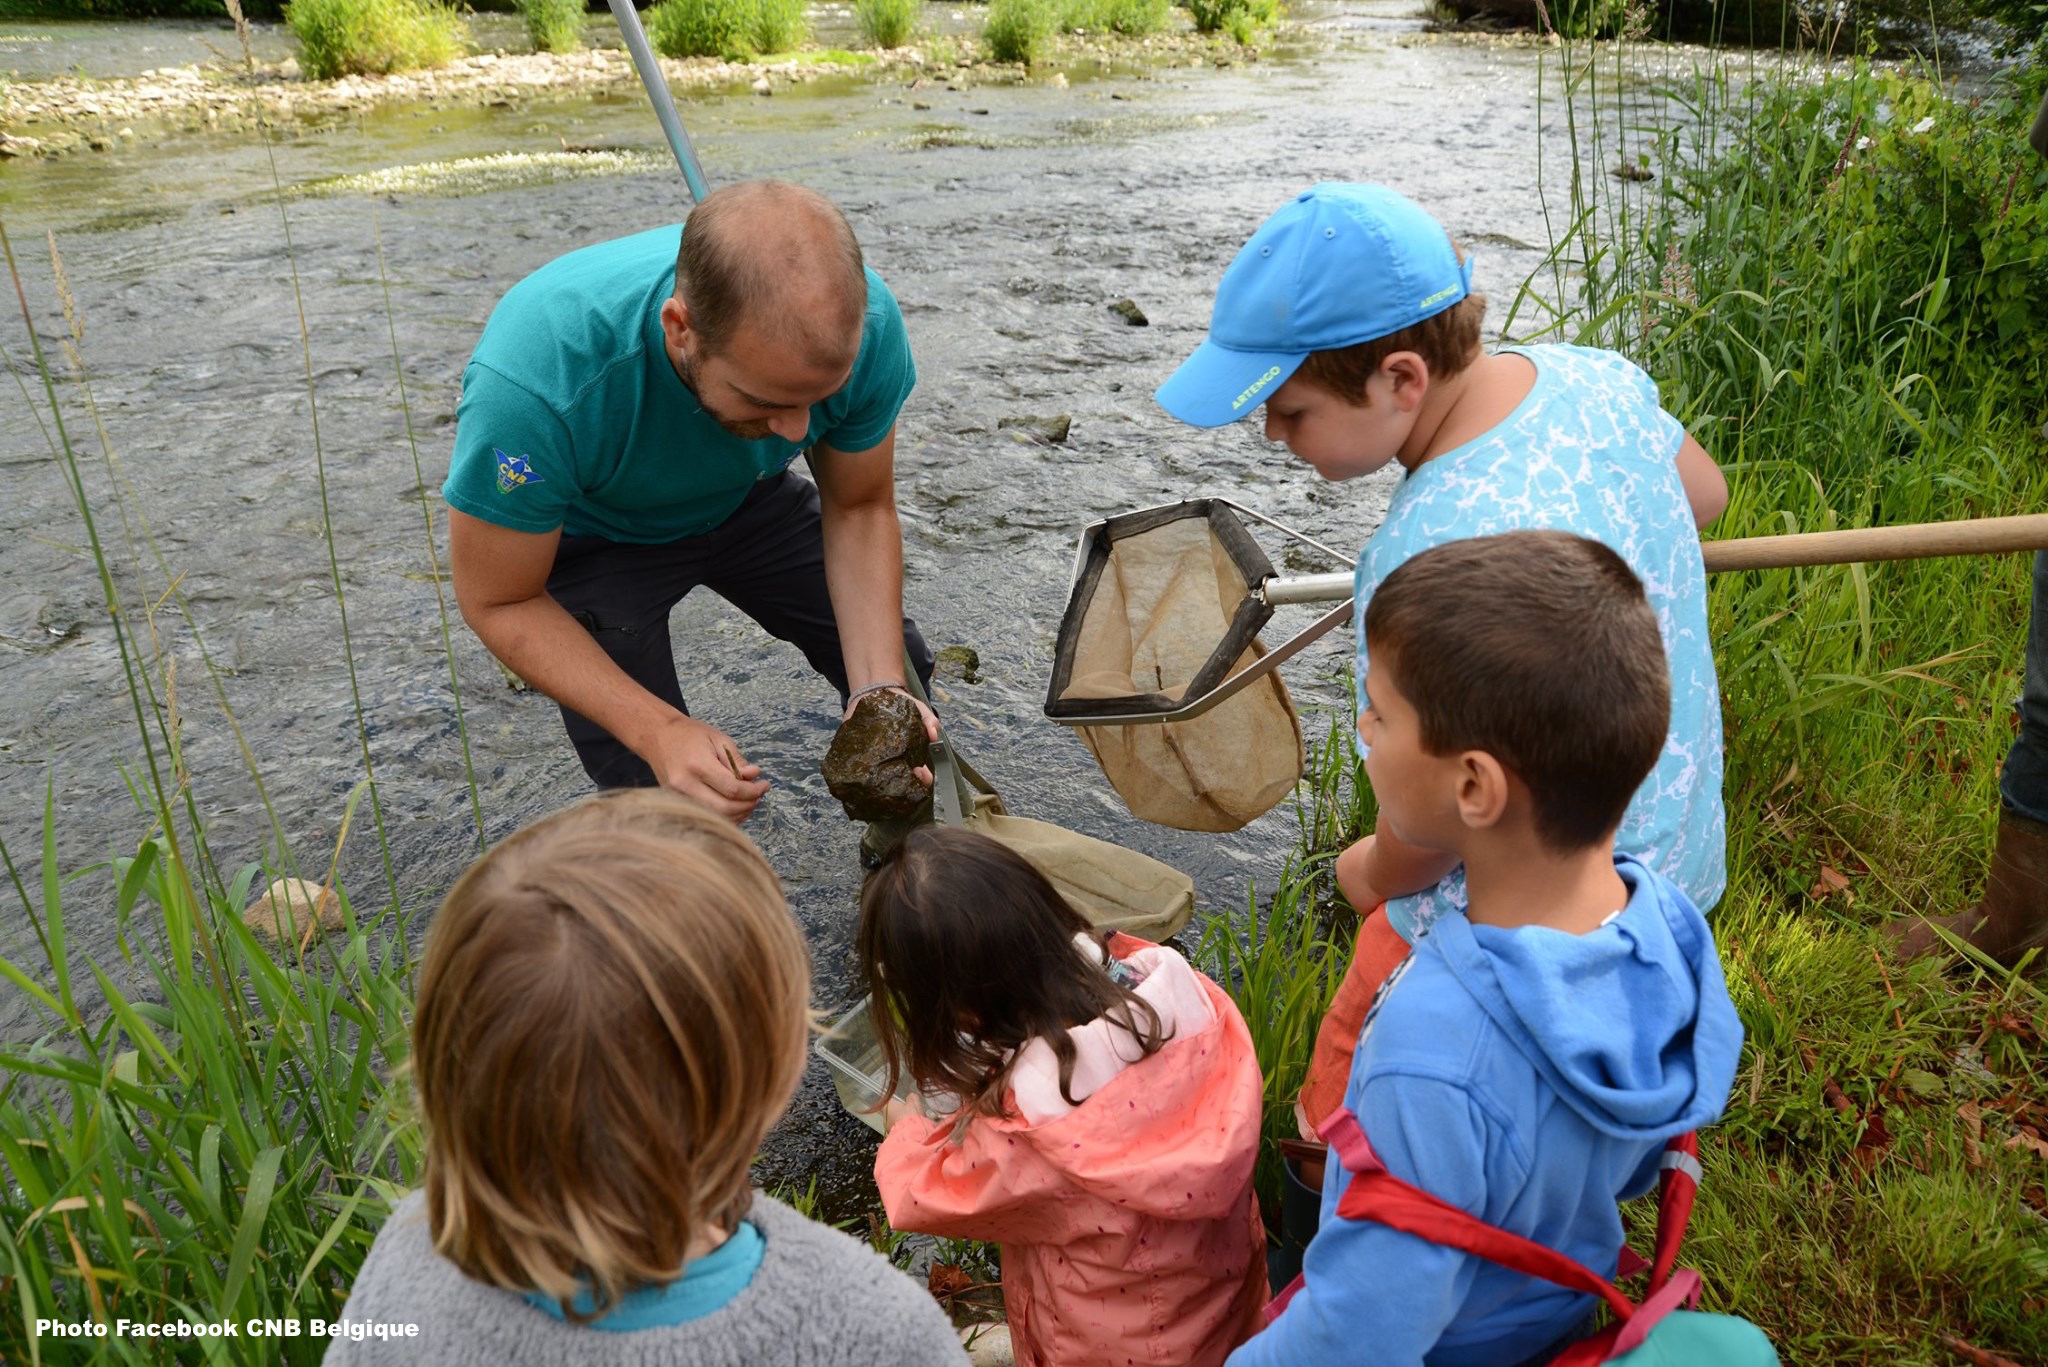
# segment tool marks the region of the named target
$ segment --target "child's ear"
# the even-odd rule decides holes
[[[1411,351],[1394,352],[1382,362],[1381,371],[1388,379],[1396,407],[1404,412],[1412,412],[1420,407],[1429,387],[1430,379],[1428,364],[1419,354]]]
[[[1500,822],[1508,804],[1510,785],[1506,770],[1494,756],[1484,751],[1466,751],[1459,757],[1460,769],[1456,802],[1460,818],[1468,829],[1479,830],[1491,828]]]

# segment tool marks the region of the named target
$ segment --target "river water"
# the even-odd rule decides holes
[[[959,744],[1021,814],[1050,819],[1175,862],[1196,878],[1204,911],[1245,905],[1248,885],[1272,883],[1297,832],[1287,806],[1226,837],[1146,827],[1126,814],[1079,743],[1040,712],[1077,529],[1088,520],[1187,495],[1224,494],[1348,551],[1378,523],[1393,476],[1326,485],[1247,425],[1200,433],[1167,420],[1149,392],[1203,336],[1213,284],[1239,244],[1276,205],[1317,179],[1381,179],[1413,195],[1474,250],[1495,329],[1563,211],[1574,151],[1557,103],[1561,72],[1542,45],[1428,36],[1406,0],[1300,6],[1305,35],[1259,61],[1230,68],[1068,69],[1072,80],[975,87],[831,79],[764,99],[741,89],[683,105],[713,182],[770,174],[810,183],[842,204],[906,314],[921,380],[900,422],[898,482],[910,608],[933,643],[978,650],[979,682],[946,682],[942,709]],[[356,670],[398,883],[411,905],[428,907],[476,848],[424,519],[394,364],[392,331],[429,491],[445,474],[459,373],[494,302],[520,276],[572,247],[676,220],[688,206],[643,100],[611,97],[473,111],[402,105],[290,131],[274,143],[275,177],[291,190],[288,253],[265,143],[249,135],[143,137],[104,153],[0,166],[0,203],[46,348],[64,335],[42,233],[54,231],[82,319],[93,396],[130,493],[124,506],[96,453],[85,469],[100,532],[125,567],[145,519],[192,613],[162,608],[157,626],[176,659],[186,755],[214,851],[229,866],[264,857],[269,827],[193,641],[204,639],[300,862],[324,869],[347,793],[364,773],[326,544],[291,260],[303,294],[321,447]],[[58,861],[67,872],[132,849],[145,829],[125,788],[141,749],[79,518],[46,440],[38,386],[34,409],[11,381],[0,395],[0,698],[0,839],[33,866],[45,791],[56,807]],[[675,645],[692,711],[730,731],[776,785],[747,828],[782,874],[814,950],[821,1008],[847,999],[858,840],[815,771],[837,721],[832,696],[795,653],[704,592],[675,613]],[[485,822],[494,838],[586,789],[551,703],[518,691],[455,618],[454,651]],[[767,1155],[769,1180],[818,1181],[840,1209],[864,1190],[871,1142],[814,1065]],[[558,152],[565,141],[646,150],[625,172],[487,190],[417,175],[382,193],[334,192],[331,178],[495,152]],[[199,56],[110,24],[99,44],[68,29],[61,68],[112,74]],[[1341,704],[1342,632],[1287,672],[1312,736]],[[117,960],[104,881],[81,880],[69,916],[77,944],[104,964]],[[366,803],[342,864],[359,909],[387,901]],[[1653,96],[1633,77],[1601,148],[1578,168],[1602,176]],[[995,426],[1006,415],[1072,415],[1066,445],[1025,445]],[[24,914],[0,911],[0,949],[34,963]],[[97,453],[81,388],[59,385],[72,436]],[[36,1019],[18,994],[0,999],[0,1035],[33,1034]],[[5,361],[23,375],[27,340],[10,304]],[[1105,305],[1136,299],[1152,325],[1127,327]]]

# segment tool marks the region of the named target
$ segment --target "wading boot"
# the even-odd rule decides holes
[[[1966,911],[1946,917],[1901,920],[1888,927],[1901,957],[1914,958],[1943,948],[1945,943],[1935,927],[1944,928],[2004,965],[2013,965],[2030,950],[2048,947],[2048,825],[2002,810],[1983,899]]]

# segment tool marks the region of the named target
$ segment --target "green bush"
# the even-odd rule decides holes
[[[445,64],[461,52],[467,38],[466,24],[457,13],[434,0],[294,0],[284,9],[287,22],[301,45],[300,63],[307,76],[324,80],[351,74],[380,74]]]
[[[1047,41],[1058,27],[1060,18],[1052,0],[992,0],[983,33],[992,57],[995,61],[1031,64],[1042,55]]]
[[[801,45],[807,35],[808,29],[804,11],[804,0],[756,0],[751,33],[751,42],[756,51],[763,54],[787,52]]]
[[[920,10],[921,0],[855,0],[854,11],[859,31],[866,41],[877,47],[894,48],[902,46],[910,37]]]
[[[535,51],[560,53],[575,51],[580,47],[582,22],[585,8],[582,0],[517,0],[519,10],[525,21],[530,42]]]
[[[756,9],[752,0],[663,0],[643,16],[651,43],[661,55],[673,58],[700,56],[744,59],[752,56]]]
[[[1129,36],[1141,36],[1157,32],[1165,25],[1170,9],[1170,0],[1068,0],[1061,26],[1068,30],[1099,33],[1112,32]]]
[[[1269,28],[1278,21],[1281,6],[1278,0],[1186,0],[1186,4],[1198,32],[1206,34],[1225,32],[1241,43],[1249,44],[1259,29]]]

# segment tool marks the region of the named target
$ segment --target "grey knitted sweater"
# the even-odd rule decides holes
[[[400,1204],[376,1239],[343,1311],[348,1326],[417,1324],[416,1337],[334,1339],[323,1361],[330,1367],[380,1367],[384,1364],[434,1363],[438,1367],[746,1367],[753,1364],[787,1364],[791,1367],[960,1367],[966,1356],[946,1316],[920,1285],[847,1235],[813,1222],[758,1192],[747,1217],[765,1237],[764,1259],[749,1285],[726,1306],[680,1326],[610,1333],[560,1322],[515,1294],[473,1281],[434,1251],[421,1195],[415,1193]]]

